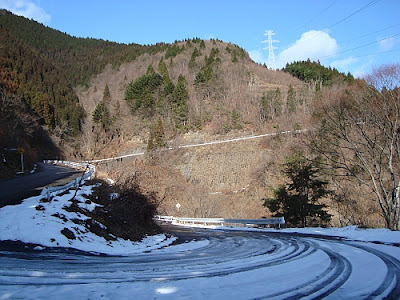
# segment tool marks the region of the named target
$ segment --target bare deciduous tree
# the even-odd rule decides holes
[[[400,65],[392,65],[379,68],[366,78],[367,83],[361,82],[348,88],[344,88],[325,100],[319,108],[318,114],[319,128],[315,133],[312,148],[321,154],[338,176],[351,176],[369,188],[375,195],[381,209],[381,213],[386,223],[386,227],[395,230],[399,230],[400,178],[400,90],[399,86],[400,74]]]

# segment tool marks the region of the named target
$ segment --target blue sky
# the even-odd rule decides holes
[[[360,76],[383,64],[400,63],[400,0],[311,0],[307,1],[285,0],[274,1],[266,0],[204,0],[200,1],[168,0],[139,1],[133,0],[0,0],[0,7],[38,21],[50,27],[78,37],[90,37],[125,43],[154,44],[158,42],[171,42],[188,38],[198,37],[204,39],[215,38],[236,44],[248,51],[253,60],[259,63],[268,63],[267,44],[261,42],[267,38],[264,34],[266,30],[273,30],[275,34],[273,38],[280,41],[273,44],[278,49],[274,49],[276,67],[281,68],[288,62],[305,59],[320,60],[322,64]]]

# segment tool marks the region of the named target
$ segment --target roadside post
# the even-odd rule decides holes
[[[23,158],[24,150],[25,149],[21,148],[20,147],[19,152],[21,156],[21,173],[24,174],[24,163]]]

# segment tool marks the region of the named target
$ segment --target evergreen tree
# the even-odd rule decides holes
[[[81,124],[80,120],[81,120],[84,114],[84,111],[82,107],[78,105],[76,105],[71,114],[70,121],[70,125],[72,129],[72,133],[75,135],[79,133],[81,129]]]
[[[101,124],[102,128],[106,130],[110,128],[112,121],[111,115],[109,110],[104,101],[100,101],[96,107],[92,114],[92,121],[97,124]]]
[[[92,121],[95,123],[100,123],[101,121],[102,116],[104,107],[104,102],[102,101],[96,105],[95,109],[92,114]]]
[[[320,204],[319,200],[332,192],[327,189],[327,182],[320,179],[319,170],[300,153],[294,153],[286,162],[282,171],[285,176],[291,181],[285,185],[281,185],[276,189],[273,190],[274,196],[273,198],[264,199],[264,203],[275,216],[284,216],[287,223],[293,226],[300,226],[305,227],[308,225],[326,225],[331,220],[331,215],[327,213],[325,204]]]
[[[323,86],[327,86],[332,85],[333,82],[338,81],[345,81],[350,82],[354,81],[354,77],[349,73],[340,73],[337,69],[328,67],[328,68],[321,65],[319,61],[315,62],[311,62],[309,58],[307,61],[298,61],[291,63],[287,63],[283,71],[287,72],[300,79],[307,82],[320,82]]]
[[[196,77],[194,83],[196,85],[198,85],[206,82],[206,79],[203,72],[199,71],[196,75]]]
[[[125,98],[131,108],[133,112],[141,108],[151,112],[155,106],[156,102],[155,95],[159,88],[163,83],[163,79],[160,74],[154,72],[154,70],[150,64],[147,71],[147,74],[141,76],[127,85],[125,92]]]
[[[287,109],[289,113],[293,113],[296,112],[297,106],[296,93],[292,85],[290,85],[288,90],[287,101]]]
[[[103,99],[104,103],[108,103],[112,100],[111,99],[110,91],[108,85],[107,83],[104,89],[103,95]]]
[[[101,120],[101,124],[103,128],[103,129],[108,130],[110,128],[112,120],[110,112],[107,106],[104,103],[104,106]]]
[[[55,125],[54,122],[54,115],[52,109],[52,108],[49,103],[49,98],[47,94],[44,94],[43,97],[43,114],[44,120],[46,124],[52,127]]]
[[[166,77],[164,81],[164,92],[163,90],[164,96],[166,96],[170,95],[174,92],[175,86],[172,81],[171,81],[169,77]]]
[[[159,117],[155,128],[154,139],[154,143],[157,148],[161,148],[166,147],[165,134],[164,128],[161,117]]]
[[[146,74],[147,75],[151,75],[155,74],[155,71],[152,65],[150,64],[147,69]]]
[[[147,145],[147,151],[151,152],[152,151],[157,149],[166,147],[167,145],[165,138],[165,134],[163,125],[161,117],[159,117],[156,125],[151,128]]]
[[[163,58],[164,57],[161,57],[158,67],[160,73],[162,77],[169,76],[168,74],[168,70]]]
[[[274,111],[274,115],[277,117],[281,115],[282,113],[282,105],[281,92],[279,88],[276,88],[275,92],[274,93],[273,105]]]
[[[186,85],[186,80],[184,76],[180,75],[179,75],[177,84],[172,95],[172,103],[173,112],[174,110],[176,116],[177,126],[182,126],[186,125],[186,123],[188,116],[188,110],[187,103],[189,96]]]
[[[171,80],[169,76],[167,67],[163,59],[163,57],[161,57],[159,64],[159,70],[161,75],[163,79],[164,88],[163,91],[163,96],[165,96],[165,97],[173,93],[173,91],[175,87]]]
[[[240,112],[235,109],[234,109],[231,114],[232,128],[235,129],[242,129],[243,127],[242,121],[242,117],[240,113]]]
[[[264,122],[265,121],[272,119],[274,114],[273,113],[272,105],[273,99],[273,92],[270,91],[266,94],[264,93],[261,99],[260,108],[260,112],[261,118]]]
[[[196,48],[195,47],[192,53],[191,58],[189,62],[189,68],[194,68],[196,65],[196,58],[200,56],[200,51]]]

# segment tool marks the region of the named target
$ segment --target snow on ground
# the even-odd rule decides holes
[[[84,251],[115,255],[130,255],[164,247],[172,243],[176,239],[173,237],[167,237],[163,234],[147,237],[140,242],[133,242],[121,239],[114,241],[108,241],[87,230],[84,226],[73,221],[79,219],[83,221],[89,217],[79,213],[66,211],[65,207],[70,206],[70,201],[75,190],[71,190],[67,193],[56,197],[50,202],[42,202],[42,196],[31,197],[25,200],[19,205],[7,206],[0,209],[0,240],[20,241],[40,245],[44,247],[68,247]],[[176,225],[207,228],[223,230],[239,230],[293,233],[312,234],[341,237],[357,241],[370,241],[384,243],[400,243],[400,231],[393,231],[386,229],[362,229],[355,226],[340,228],[297,228],[283,229],[231,227],[223,226],[183,225],[175,223]],[[98,205],[93,202],[88,203],[84,195],[90,195],[94,186],[82,186],[76,197],[79,207],[91,211]],[[76,234],[76,239],[69,239],[60,232],[66,228]]]
[[[244,227],[222,226],[212,225],[190,224],[189,223],[183,224],[175,222],[171,222],[175,225],[196,228],[204,228],[220,230],[228,230],[266,232],[295,233],[311,235],[318,235],[336,237],[341,237],[350,240],[355,241],[374,242],[386,244],[400,244],[400,231],[394,231],[387,229],[368,229],[360,228],[357,226],[350,226],[339,228],[335,227],[325,228],[316,227],[318,228],[309,227],[305,228],[289,228],[283,229],[261,228],[248,228]]]
[[[90,232],[75,219],[86,220],[84,214],[64,210],[69,206],[74,190],[56,197],[50,202],[41,202],[41,196],[28,198],[19,205],[0,208],[0,240],[9,240],[37,244],[38,256],[18,257],[5,253],[0,256],[0,299],[121,299],[250,299],[259,298],[278,299],[303,297],[307,299],[324,295],[323,291],[333,287],[327,299],[362,299],[370,297],[384,298],[395,286],[399,267],[400,247],[391,246],[400,242],[400,232],[383,229],[361,229],[354,226],[342,228],[266,229],[235,227],[207,226],[217,230],[206,238],[175,245],[171,245],[175,238],[162,235],[150,236],[138,243],[124,240],[108,241]],[[45,247],[69,247],[85,251],[115,255],[122,255],[116,257],[52,255],[52,259],[40,256]],[[267,234],[271,232],[296,233],[342,237],[350,241],[315,239],[311,237],[281,237]],[[94,186],[83,186],[76,198],[80,207],[92,211],[97,204],[86,201]],[[249,235],[221,234],[221,230],[249,230]],[[77,238],[69,239],[60,232],[68,228]],[[381,242],[389,245],[362,243],[365,241]]]
[[[0,240],[20,241],[26,243],[37,244],[46,247],[68,247],[84,251],[114,255],[130,255],[163,247],[172,243],[176,239],[172,237],[168,237],[163,234],[145,237],[141,242],[132,242],[128,240],[118,239],[115,241],[107,241],[102,237],[98,236],[91,232],[76,220],[84,221],[89,218],[83,214],[75,212],[68,212],[65,208],[70,206],[72,197],[75,191],[71,190],[67,193],[53,198],[51,202],[41,201],[42,196],[37,196],[26,199],[20,205],[7,206],[0,209]],[[98,205],[93,202],[87,201],[86,195],[90,195],[94,186],[82,186],[75,199],[78,201],[78,207],[91,211]],[[75,235],[76,239],[69,239],[61,232],[66,229]]]

